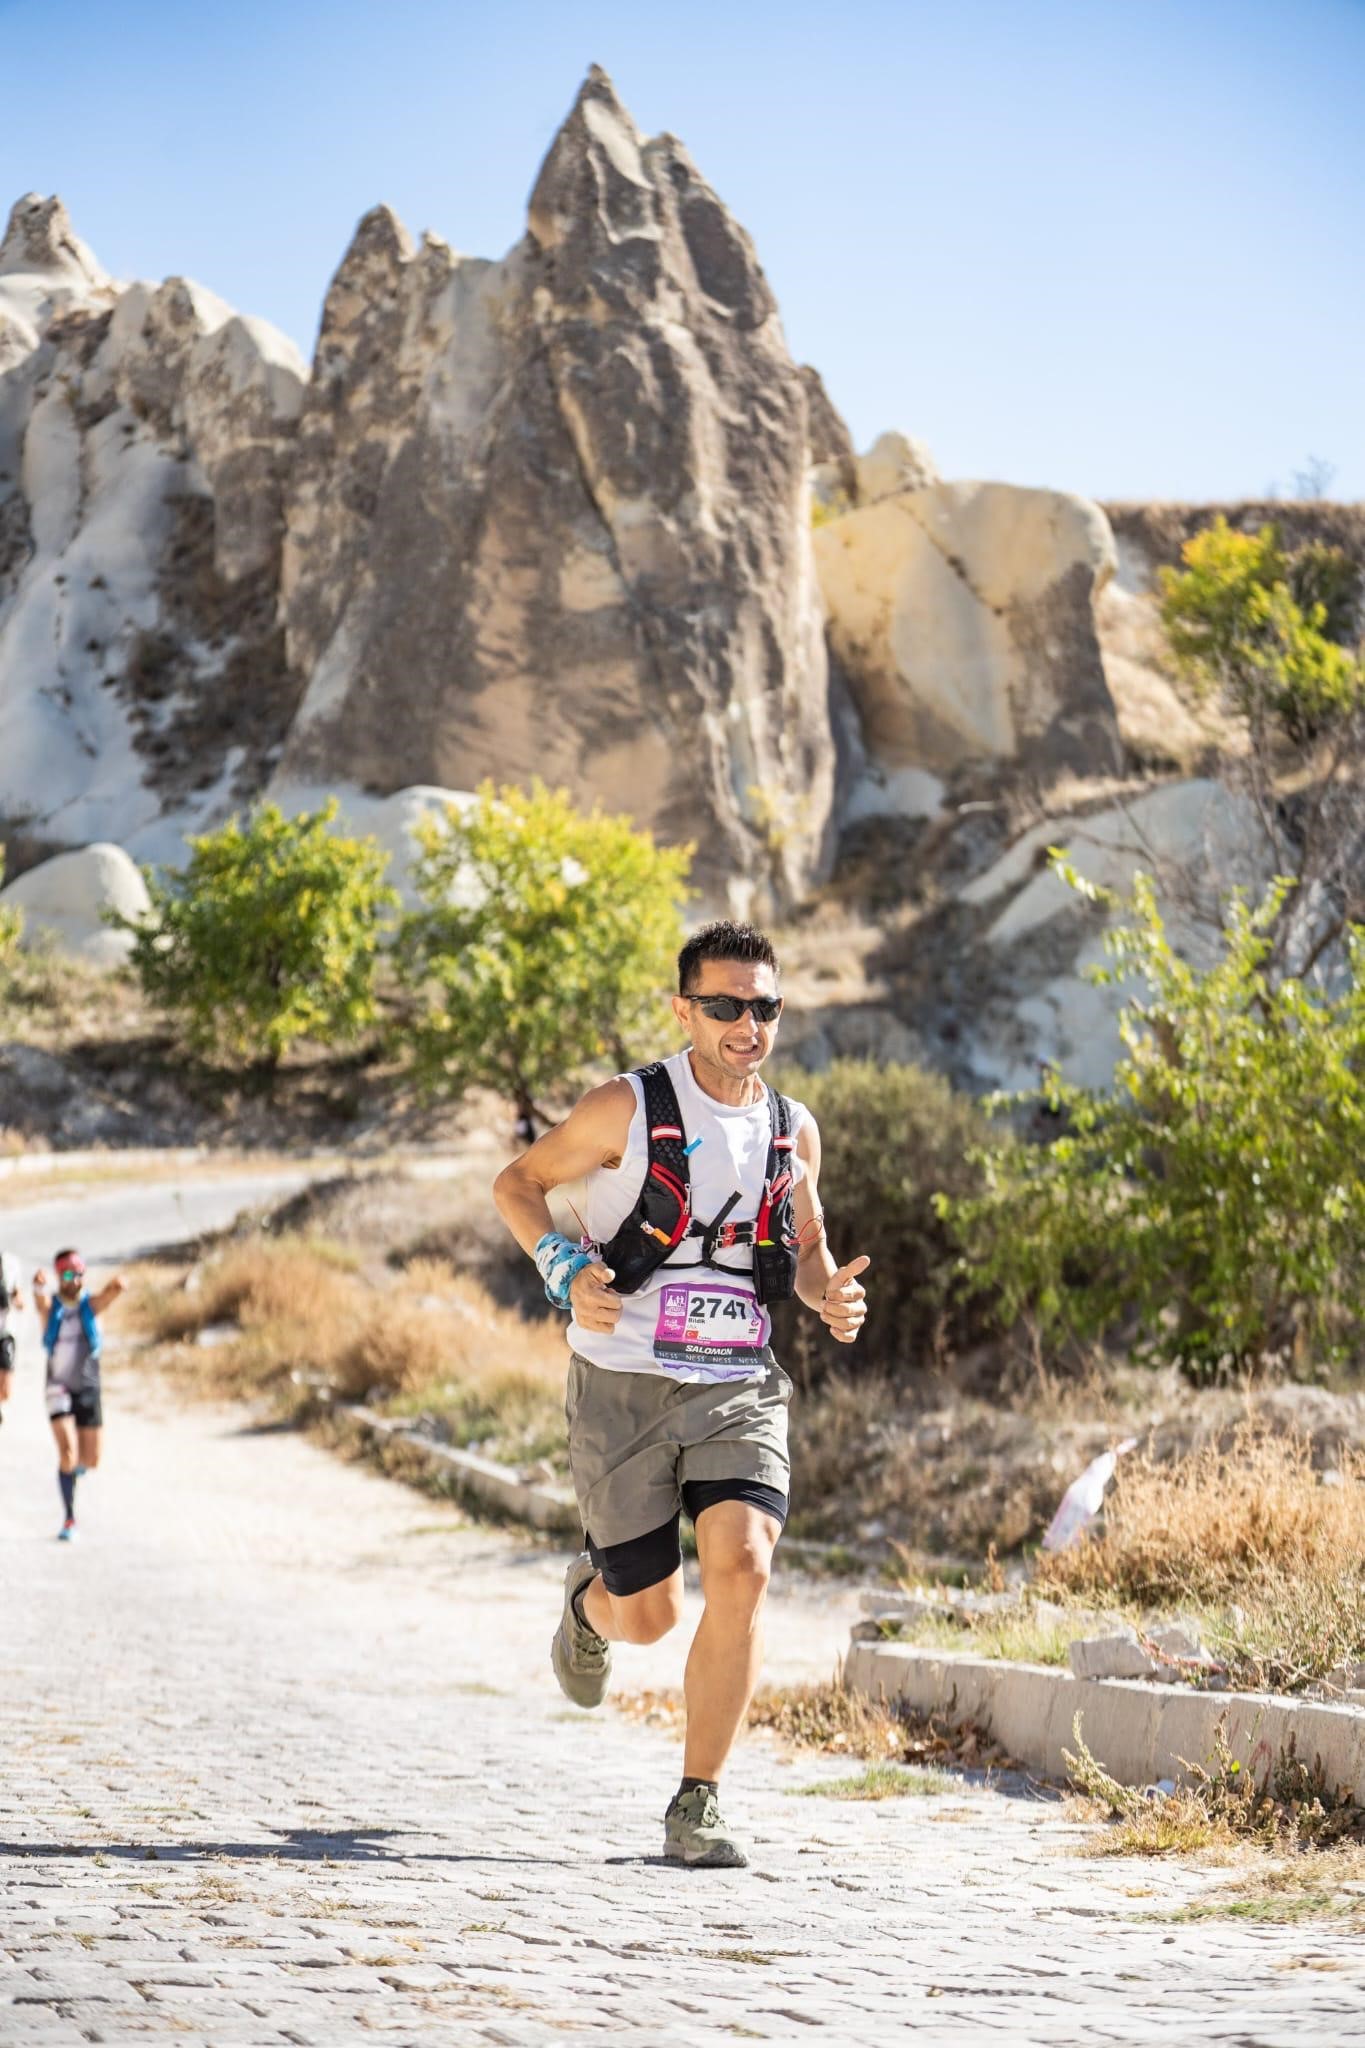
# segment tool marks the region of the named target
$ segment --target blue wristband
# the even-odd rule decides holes
[[[570,1288],[578,1272],[593,1262],[593,1254],[582,1249],[562,1233],[551,1231],[544,1234],[536,1246],[534,1260],[545,1284],[546,1298],[555,1306],[566,1310],[571,1307]]]

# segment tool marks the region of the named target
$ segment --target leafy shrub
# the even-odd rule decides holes
[[[413,880],[424,907],[403,918],[397,952],[400,975],[416,1002],[416,1015],[403,1032],[419,1081],[434,1093],[457,1093],[474,1084],[510,1097],[524,1117],[540,1115],[539,1098],[561,1092],[600,1057],[627,1066],[630,1044],[654,1034],[683,935],[682,918],[691,848],[661,848],[626,819],[576,811],[566,795],[536,783],[530,792],[484,784],[473,807],[427,823]]]
[[[1365,932],[1350,938],[1348,983],[1336,995],[1313,992],[1293,978],[1273,982],[1265,971],[1272,927],[1289,884],[1278,882],[1255,912],[1234,899],[1215,964],[1202,972],[1180,958],[1170,944],[1149,877],[1135,880],[1131,922],[1105,934],[1111,964],[1092,973],[1102,983],[1136,974],[1147,990],[1119,1012],[1124,1052],[1107,1094],[1052,1079],[1042,1098],[1065,1122],[1049,1145],[983,1147],[975,1156],[986,1181],[980,1193],[938,1205],[964,1245],[963,1285],[998,1291],[1006,1315],[1034,1317],[1042,1332],[1094,1339],[1125,1325],[1134,1329],[1139,1358],[1176,1364],[1197,1383],[1280,1359],[1304,1367],[1315,1347],[1321,1357],[1338,1356],[1365,1311]],[[1083,895],[1117,904],[1057,857],[1056,870]]]
[[[147,878],[152,907],[140,920],[110,920],[135,935],[131,963],[146,996],[177,1018],[190,1049],[205,1056],[275,1065],[293,1042],[306,1037],[326,1043],[352,1038],[375,1017],[375,972],[382,927],[399,899],[383,881],[388,857],[373,839],[353,839],[329,830],[338,809],[334,798],[318,811],[288,818],[273,804],[262,805],[243,825],[234,818],[219,830],[191,840],[187,867]]]
[[[936,1193],[965,1198],[980,1186],[980,1171],[968,1157],[989,1138],[989,1126],[969,1097],[957,1094],[943,1078],[910,1065],[879,1066],[869,1060],[837,1060],[821,1073],[786,1073],[775,1084],[805,1103],[819,1125],[822,1153],[819,1189],[833,1254],[839,1262],[865,1252],[872,1261],[866,1277],[870,1313],[855,1348],[838,1347],[799,1304],[778,1311],[775,1342],[785,1363],[809,1382],[837,1362],[862,1376],[880,1372],[897,1378],[938,1359],[982,1317],[980,1301],[970,1313],[950,1298],[956,1241],[934,1204]]]
[[[1238,533],[1221,517],[1184,545],[1184,570],[1162,569],[1160,576],[1162,618],[1177,667],[1197,689],[1222,692],[1257,735],[1273,720],[1292,741],[1303,742],[1360,709],[1365,695],[1365,661],[1341,642],[1354,632],[1359,596],[1359,572],[1341,551],[1315,545],[1286,556],[1277,528],[1267,525],[1254,535]]]

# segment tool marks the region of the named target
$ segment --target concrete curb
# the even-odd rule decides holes
[[[1065,1778],[1064,1748],[1075,1751],[1073,1724],[1079,1712],[1084,1743],[1106,1770],[1123,1784],[1142,1785],[1189,1777],[1181,1759],[1202,1763],[1212,1754],[1217,1723],[1223,1719],[1232,1753],[1261,1775],[1293,1738],[1297,1757],[1310,1765],[1319,1758],[1329,1786],[1365,1790],[1365,1708],[1263,1694],[1209,1692],[1141,1680],[1079,1679],[1064,1670],[890,1643],[853,1643],[844,1662],[845,1683],[871,1696],[905,1703],[917,1711],[980,1724],[1021,1764],[1042,1776]]]
[[[367,1432],[417,1448],[433,1461],[451,1471],[458,1491],[487,1506],[548,1532],[577,1534],[582,1529],[574,1495],[566,1488],[521,1480],[514,1470],[468,1451],[440,1443],[390,1418],[380,1416],[357,1404],[337,1410]]]

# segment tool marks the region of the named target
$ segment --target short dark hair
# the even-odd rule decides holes
[[[778,974],[778,964],[772,944],[766,935],[749,925],[718,919],[702,927],[687,940],[678,955],[678,990],[683,996],[692,992],[704,962],[729,960],[768,965]]]

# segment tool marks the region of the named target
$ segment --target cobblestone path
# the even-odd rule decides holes
[[[0,2045],[89,2042],[527,2044],[600,2039],[645,2044],[824,2038],[832,2042],[1340,2043],[1359,2038],[1365,1959],[1360,1940],[1319,1929],[1168,1918],[1217,1879],[1199,1873],[1083,1859],[1056,1804],[972,1788],[869,1805],[796,1795],[840,1768],[751,1741],[736,1759],[726,1801],[754,1853],[748,1872],[684,1873],[660,1861],[660,1816],[678,1769],[672,1741],[611,1714],[580,1715],[556,1693],[545,1661],[560,1564],[286,1435],[254,1431],[239,1413],[170,1410],[110,1361],[106,1468],[83,1484],[81,1542],[62,1547],[30,1317],[17,1395],[0,1436],[0,1544],[5,1672],[0,1730]],[[844,1615],[827,1597],[782,1591],[774,1609],[780,1667],[825,1670]],[[676,1682],[682,1649],[666,1644],[621,1660],[628,1683]]]

